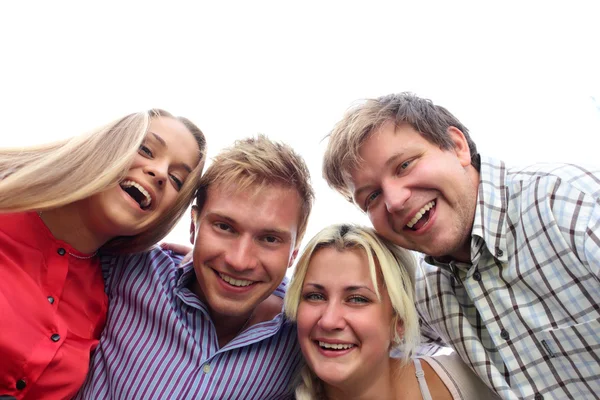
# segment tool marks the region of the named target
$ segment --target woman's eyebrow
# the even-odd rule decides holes
[[[354,292],[363,289],[367,290],[375,294],[376,293],[367,286],[361,285],[351,285],[353,286],[348,286],[343,289],[346,292]],[[319,290],[325,290],[325,286],[316,283],[308,282],[304,285],[307,286],[311,286]]]
[[[166,148],[168,147],[164,139],[159,135],[153,132],[148,132],[153,135],[153,136],[162,146]],[[192,171],[192,168],[188,165],[185,163],[179,163],[178,165],[182,167],[184,169],[189,173],[193,172]]]
[[[164,147],[168,147],[166,143],[163,138],[159,135],[153,132],[150,132],[160,144]]]

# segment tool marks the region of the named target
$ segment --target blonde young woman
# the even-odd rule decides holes
[[[88,369],[90,354],[98,343],[107,312],[107,303],[98,252],[120,253],[141,251],[150,247],[166,235],[191,203],[205,161],[205,138],[201,131],[186,118],[173,116],[164,110],[152,110],[126,116],[90,133],[54,144],[22,149],[0,149],[0,346],[0,398],[35,399],[59,399],[72,397],[83,382]]]
[[[311,239],[298,262],[285,299],[285,310],[289,318],[297,323],[298,339],[307,364],[302,372],[301,381],[296,390],[296,399],[436,399],[493,399],[497,398],[468,368],[456,355],[417,358],[412,356],[419,344],[419,324],[413,300],[415,261],[411,253],[380,238],[371,229],[349,225],[335,225],[324,229]],[[402,350],[403,357],[397,359],[389,355],[392,350]]]

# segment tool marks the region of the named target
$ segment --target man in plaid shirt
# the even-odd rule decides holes
[[[446,109],[407,92],[369,100],[351,109],[332,131],[324,158],[323,172],[328,184],[366,212],[376,230],[383,236],[401,246],[424,253],[417,276],[417,307],[423,321],[423,334],[430,342],[450,345],[492,389],[505,399],[600,399],[600,170],[589,170],[576,165],[542,164],[520,169],[508,168],[503,162],[480,156],[466,128]]]

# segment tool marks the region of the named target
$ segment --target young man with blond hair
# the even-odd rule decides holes
[[[329,185],[365,211],[378,233],[397,244],[424,254],[417,276],[417,308],[423,321],[423,333],[433,341],[450,345],[487,385],[505,399],[533,399],[599,398],[600,378],[600,171],[566,164],[540,164],[518,169],[509,168],[502,161],[480,156],[465,126],[443,107],[409,93],[401,93],[368,100],[350,110],[332,131],[324,158],[324,176]]]
[[[135,256],[106,258],[105,262],[106,288],[110,300],[107,324],[92,362],[90,375],[77,398],[146,399],[281,399],[293,397],[292,379],[301,364],[301,355],[296,339],[296,330],[284,317],[282,310],[286,271],[293,263],[306,228],[314,196],[305,162],[290,147],[259,136],[237,142],[216,157],[202,178],[196,204],[192,210],[191,241],[195,242],[192,262],[179,266],[181,258],[159,248]]]

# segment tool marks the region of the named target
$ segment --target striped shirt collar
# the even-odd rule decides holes
[[[176,277],[177,283],[174,290],[178,298],[186,305],[200,311],[210,318],[210,310],[207,304],[200,299],[190,288],[192,280],[196,278],[193,266],[193,261],[189,262],[179,267],[176,273]],[[224,350],[247,345],[252,342],[257,342],[261,340],[266,336],[274,334],[281,329],[286,320],[282,308],[281,312],[275,316],[272,320],[266,321],[250,326],[225,346]],[[289,279],[285,277],[273,294],[283,299]],[[260,332],[258,336],[256,334]]]

